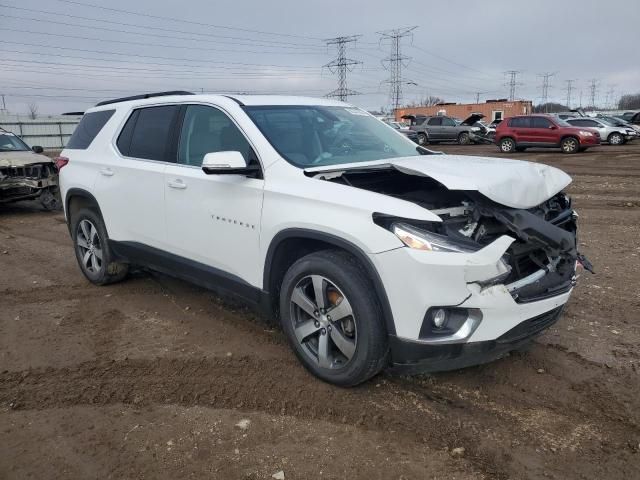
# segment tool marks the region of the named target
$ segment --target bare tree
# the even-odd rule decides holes
[[[618,108],[622,110],[631,109],[636,109],[640,108],[640,93],[636,94],[629,94],[623,95],[620,99],[618,103]]]
[[[409,107],[423,107],[434,106],[440,103],[442,103],[445,101],[441,98],[436,96],[430,95],[426,95],[428,96],[424,96],[418,100],[412,102],[407,105]]]
[[[33,120],[37,118],[38,114],[39,106],[35,103],[30,103],[28,106],[28,114],[29,118]]]

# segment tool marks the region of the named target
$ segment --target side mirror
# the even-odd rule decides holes
[[[548,128],[552,130],[558,129],[556,128],[558,127],[554,125],[550,125]]]
[[[223,151],[219,152],[210,152],[205,155],[201,167],[204,173],[210,175],[219,175],[230,174],[250,176],[255,176],[260,172],[260,168],[256,165],[248,166],[242,154],[237,151]]]
[[[44,150],[42,146],[32,146],[32,151],[35,153],[39,154],[43,153]]]

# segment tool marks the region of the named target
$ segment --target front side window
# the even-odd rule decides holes
[[[0,132],[0,151],[6,152],[7,151],[26,151],[30,150],[28,146],[18,137],[12,133],[6,132]]]
[[[208,153],[226,151],[240,151],[248,165],[254,157],[253,151],[249,143],[237,127],[226,114],[216,108],[202,105],[189,105],[186,109],[181,132],[178,150],[178,163],[193,166],[201,166],[204,156]]]
[[[121,132],[117,142],[118,148],[123,155],[135,158],[162,161],[175,161],[169,157],[169,152],[172,132],[175,127],[179,105],[163,105],[165,106],[146,107],[135,110],[128,120]]]
[[[443,117],[442,120],[442,125],[447,127],[456,126],[456,122],[452,119],[447,117]]]
[[[548,129],[548,128],[552,126],[552,125],[551,121],[545,118],[541,117],[533,117],[532,120],[532,128]]]
[[[371,115],[357,108],[337,106],[246,106],[245,111],[278,153],[289,162],[302,168],[319,166],[372,161],[390,158],[421,155],[428,152]]]

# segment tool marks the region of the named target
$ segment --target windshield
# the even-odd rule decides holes
[[[291,163],[302,168],[310,167],[372,161],[391,158],[422,155],[430,153],[402,135],[389,126],[356,107],[298,106],[249,106],[244,109],[267,139],[280,155]]]
[[[0,151],[27,151],[31,149],[19,138],[12,133],[6,132],[0,132]]]

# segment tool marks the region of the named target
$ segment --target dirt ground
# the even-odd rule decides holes
[[[384,374],[355,389],[340,389],[321,383],[303,370],[285,344],[281,333],[243,308],[225,303],[206,291],[162,275],[139,273],[123,283],[106,287],[91,286],[78,270],[62,213],[47,213],[29,204],[0,206],[0,479],[210,478],[267,479],[282,471],[286,479],[640,479],[640,330],[638,324],[640,309],[640,143],[618,147],[603,146],[583,154],[567,156],[557,152],[529,151],[514,156],[559,166],[574,177],[570,190],[580,217],[580,248],[594,263],[597,275],[582,274],[563,318],[537,340],[531,349],[490,364],[442,374],[406,377]],[[437,146],[443,151],[473,155],[500,155],[494,146]]]

